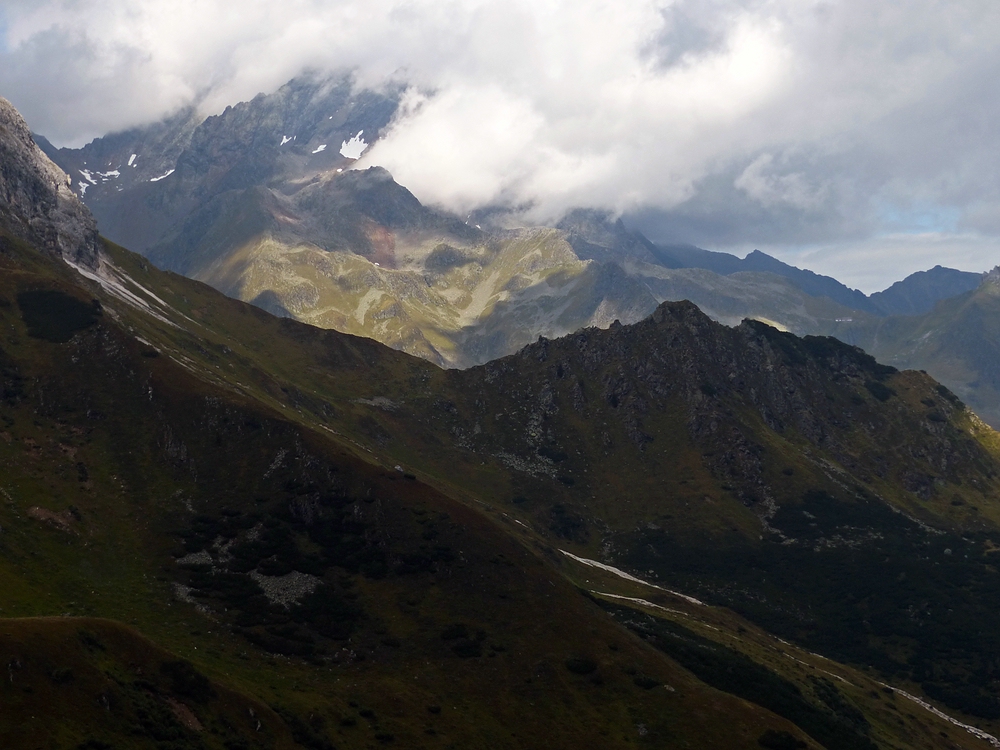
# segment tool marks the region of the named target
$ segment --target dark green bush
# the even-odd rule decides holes
[[[159,672],[169,679],[172,692],[177,695],[189,698],[198,703],[204,703],[215,695],[208,678],[203,675],[189,662],[185,660],[175,660],[162,663]]]
[[[590,659],[581,657],[572,657],[565,660],[565,667],[574,674],[585,675],[593,673],[597,668],[597,663]]]
[[[866,388],[878,401],[885,402],[896,393],[890,388],[879,381],[869,380],[864,383]]]
[[[100,303],[96,300],[86,303],[60,291],[52,290],[34,290],[20,293],[17,298],[22,317],[28,328],[29,336],[55,343],[67,342],[74,334],[95,324],[102,313]]]
[[[876,745],[866,736],[867,724],[862,731],[844,718],[812,704],[804,697],[797,686],[738,652],[703,638],[680,625],[646,616],[637,619],[631,611],[625,624],[709,685],[757,704],[793,722],[829,750],[876,750]],[[613,605],[604,605],[612,611],[628,612]],[[838,694],[838,699],[826,695],[831,702],[844,699]],[[841,708],[845,715],[849,710]]]
[[[464,639],[459,641],[452,646],[452,651],[461,658],[474,658],[482,655],[482,646],[480,642],[472,640]]]
[[[55,683],[61,685],[66,684],[73,681],[74,677],[73,669],[69,668],[55,668],[50,674],[50,679]]]
[[[638,687],[648,690],[658,687],[662,684],[656,680],[649,677],[640,675],[633,678],[633,683]]]
[[[447,627],[441,634],[441,638],[444,640],[454,640],[462,638],[468,638],[468,627],[464,624],[458,622]]]

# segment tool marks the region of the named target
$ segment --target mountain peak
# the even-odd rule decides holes
[[[651,253],[652,243],[640,233],[628,230],[622,221],[609,212],[592,209],[574,209],[568,213],[556,224],[556,228],[566,233],[567,240],[581,259],[590,259],[602,262],[613,262],[629,259],[652,263],[656,262],[655,256]]]
[[[980,286],[980,289],[987,290],[995,293],[1000,290],[1000,266],[998,266],[986,273]]]
[[[97,227],[93,217],[71,190],[71,178],[51,161],[36,144],[26,123],[19,113],[7,100],[0,97],[0,196],[4,207],[0,211],[0,218],[8,229],[21,238],[32,242],[45,251],[71,262],[96,268],[99,260]]]

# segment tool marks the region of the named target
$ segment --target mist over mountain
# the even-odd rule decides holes
[[[997,161],[990,124],[997,119],[996,39],[1000,15],[992,3],[978,1],[950,10],[934,0],[915,0],[905,13],[892,3],[849,0],[833,5],[729,0],[714,2],[640,0],[614,11],[601,3],[456,0],[292,1],[280,8],[262,0],[247,0],[237,14],[221,0],[191,3],[182,14],[151,0],[8,2],[0,29],[0,85],[37,131],[48,134],[57,145],[80,146],[96,136],[154,123],[194,105],[211,115],[309,72],[352,71],[360,90],[405,86],[404,105],[371,157],[427,205],[441,205],[462,216],[485,205],[532,211],[529,223],[550,224],[575,206],[611,211],[658,243],[683,242],[742,255],[755,249],[870,292],[938,263],[976,272],[996,265]]]
[[[79,150],[47,148],[60,165],[75,175],[75,190],[93,210],[105,235],[145,254],[159,266],[209,283],[223,292],[283,316],[377,340],[442,365],[467,368],[516,351],[540,337],[555,338],[587,327],[638,322],[665,300],[691,300],[714,319],[733,326],[750,317],[799,334],[826,334],[871,348],[902,366],[920,366],[938,377],[996,425],[997,397],[978,383],[932,361],[910,359],[870,334],[885,316],[925,313],[941,300],[974,288],[980,275],[940,268],[915,274],[870,297],[831,278],[793,267],[757,250],[744,257],[682,245],[658,245],[604,211],[573,209],[553,227],[525,226],[519,215],[499,207],[460,217],[423,204],[383,168],[364,168],[364,156],[390,125],[399,105],[399,96],[357,89],[349,76],[309,76],[204,120],[189,110],[157,125],[99,139]]]

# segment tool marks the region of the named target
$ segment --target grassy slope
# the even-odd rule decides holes
[[[15,618],[66,615],[112,618],[135,627],[166,649],[189,660],[219,686],[217,702],[189,705],[207,729],[184,735],[195,746],[213,747],[226,738],[210,730],[224,719],[238,729],[236,702],[266,703],[279,712],[270,746],[281,747],[290,733],[300,745],[358,747],[394,740],[405,747],[582,747],[599,736],[604,747],[644,746],[751,747],[767,728],[799,733],[788,721],[704,685],[666,657],[625,632],[530,549],[487,518],[427,486],[361,461],[344,445],[296,426],[308,398],[251,366],[255,358],[272,357],[295,375],[306,359],[289,337],[286,350],[267,354],[256,336],[240,352],[190,323],[195,335],[146,319],[107,297],[100,319],[61,344],[29,337],[16,299],[26,290],[54,289],[88,304],[68,269],[53,266],[6,242],[0,286],[4,380],[0,557],[4,615]],[[24,664],[24,690],[8,693],[9,705],[35,717],[51,716],[55,706],[73,706],[71,720],[41,722],[29,741],[45,746],[121,737],[150,698],[161,709],[168,689],[155,664],[168,657],[117,625],[62,619],[10,621],[1,642],[8,658]],[[324,524],[353,518],[354,542],[385,569],[348,561],[313,569],[325,580],[325,598],[354,602],[359,611],[348,641],[320,633],[318,620],[291,621],[284,609],[246,601],[205,584],[204,571],[176,565],[175,555],[213,547],[218,534],[254,555],[246,533],[258,524],[290,533],[295,545],[255,564],[318,564],[312,524],[301,515],[314,499]],[[394,378],[426,374],[428,365],[332,334],[320,351],[333,361],[339,389],[357,391],[388,361]],[[159,293],[171,286],[192,320],[226,316],[232,326],[248,319],[280,331],[289,325],[176,278],[160,277]],[[177,599],[174,583],[193,584],[207,613]],[[100,699],[111,679],[122,694],[108,723]],[[216,370],[207,380],[192,376],[167,351],[182,363],[187,355]],[[4,746],[30,746],[19,724],[5,727]],[[596,662],[597,674],[578,675],[565,666],[572,657]],[[307,643],[306,657],[272,655],[252,645],[255,640],[287,652]],[[633,683],[638,671],[676,690],[650,690]],[[92,629],[105,650],[80,640],[79,627]],[[467,627],[468,638],[442,638],[457,622]],[[331,408],[365,411],[342,395]],[[62,684],[51,674],[69,669],[75,678]],[[448,553],[425,565],[429,547]]]
[[[35,618],[0,620],[0,648],[8,668],[8,677],[0,688],[4,710],[0,716],[0,735],[5,747],[76,747],[88,742],[93,750],[117,746],[126,737],[130,747],[154,750],[168,743],[175,748],[293,748],[295,744],[287,726],[267,705],[208,680],[190,665],[144,638],[134,630],[112,621],[90,618]]]
[[[609,622],[550,570],[553,564],[590,589],[553,549],[553,543],[598,557],[599,535],[579,542],[560,537],[551,500],[579,498],[565,484],[542,477],[531,481],[493,457],[452,434],[451,408],[472,413],[473,405],[441,403],[452,375],[364,340],[312,330],[222,298],[196,283],[157,272],[135,256],[118,252],[117,261],[189,317],[178,330],[109,300],[104,308],[161,351],[160,357],[143,357],[152,347],[117,337],[135,383],[133,415],[147,408],[146,370],[156,383],[153,400],[168,399],[153,414],[81,440],[76,417],[36,415],[48,388],[29,377],[32,404],[19,414],[9,409],[8,484],[17,491],[7,505],[4,580],[12,614],[98,614],[134,622],[141,630],[226,684],[304,717],[321,716],[323,731],[347,747],[391,734],[414,745],[448,740],[461,745],[530,746],[541,735],[549,742],[584,743],[595,731],[639,742],[637,723],[649,730],[652,715],[666,718],[648,737],[733,747],[734,731],[751,745],[773,718],[713,691]],[[302,432],[311,456],[333,452],[336,463],[405,498],[390,524],[403,552],[423,543],[427,514],[446,513],[451,521],[432,532],[452,535],[447,546],[480,556],[442,579],[351,576],[369,617],[355,637],[368,658],[322,670],[294,658],[268,656],[171,597],[173,580],[192,582],[170,562],[183,538],[163,538],[162,529],[184,529],[186,499],[200,513],[221,520],[221,511],[254,506],[226,490],[233,476],[258,477],[280,449],[296,443],[287,431],[266,450],[240,444],[207,464],[226,467],[225,481],[199,473],[198,481],[148,469],[179,453],[158,422],[168,413],[172,431],[189,435],[188,455],[205,456],[213,452],[208,401],[183,406],[192,393],[242,405],[267,404],[277,424],[303,423],[332,436],[339,448]],[[635,518],[671,512],[717,533],[720,520],[749,538],[760,522],[707,470],[699,447],[681,432],[655,446],[652,462],[628,448],[628,435],[609,410],[605,418],[616,429],[611,461],[638,476],[669,459],[668,465],[645,484],[627,481],[628,471],[602,472],[594,486],[598,509],[616,528],[634,527]],[[15,303],[4,310],[7,350],[42,371],[73,372],[71,350],[96,334],[90,328],[65,346],[26,339]],[[871,720],[875,737],[886,747],[977,745],[960,731],[945,741],[935,718],[915,708],[899,717],[903,724]],[[455,621],[487,632],[485,654],[497,633],[514,634],[493,657],[458,659],[440,635]],[[357,462],[355,456],[390,466],[398,460],[442,491],[479,509],[474,513],[425,488],[418,505],[417,484]],[[684,701],[681,711],[632,683],[641,672],[673,687]],[[600,686],[565,669],[565,659],[582,656],[599,663]],[[737,618],[735,645],[759,662],[773,666],[743,631],[759,632]],[[17,287],[52,278],[53,270],[41,263],[34,278],[5,273],[9,303]],[[500,620],[496,602],[531,587],[509,620]],[[617,578],[608,578],[601,591],[656,599]],[[95,394],[118,381],[99,370],[76,394]],[[691,512],[686,505],[712,492],[724,513]],[[70,530],[26,514],[35,504],[60,515]],[[188,377],[173,361],[214,372],[210,386]],[[585,455],[607,450],[596,435],[588,447],[581,415],[579,448]],[[884,710],[855,690],[849,697],[871,718]],[[479,691],[503,679],[510,698],[498,701]],[[120,409],[123,395],[104,393],[106,414]],[[320,637],[321,659],[337,656],[339,646]],[[808,674],[791,675],[783,673],[811,697]],[[526,579],[511,579],[510,562],[523,563]],[[820,480],[816,467],[797,459],[795,465]],[[453,710],[431,715],[425,706],[450,704]],[[80,483],[79,459],[89,468],[87,482]],[[376,724],[357,713],[368,707],[375,712]],[[138,471],[133,453],[147,445]],[[537,622],[538,610],[554,614],[542,625]],[[74,409],[87,401],[68,391]],[[175,423],[182,415],[192,423],[184,431]],[[64,515],[72,503],[83,520]],[[101,347],[83,353],[92,364]],[[530,498],[548,492],[548,505]],[[713,608],[713,617],[736,618]],[[441,668],[428,671],[429,655]],[[525,729],[508,738],[510,725]],[[509,503],[519,492],[528,502]],[[729,716],[723,727],[711,717]],[[133,558],[140,567],[120,565]]]
[[[280,336],[296,343],[269,364],[250,355],[233,366],[278,373],[297,385],[288,395],[297,418],[340,433],[342,441],[366,457],[390,465],[397,461],[449,494],[475,504],[527,539],[541,539],[597,557],[609,541],[622,552],[655,542],[643,535],[622,533],[638,520],[653,526],[672,521],[677,538],[693,542],[657,564],[654,575],[708,589],[716,598],[802,638],[809,633],[773,617],[809,591],[769,586],[752,593],[763,581],[742,581],[752,598],[763,595],[764,610],[732,597],[742,586],[719,587],[703,570],[684,573],[684,562],[703,559],[706,541],[733,564],[755,548],[763,550],[771,570],[791,564],[785,557],[768,557],[777,547],[756,541],[759,518],[737,498],[735,490],[704,458],[714,450],[671,427],[689,416],[683,400],[656,412],[659,428],[648,417],[643,428],[657,436],[642,453],[634,450],[620,414],[606,405],[585,417],[563,407],[558,432],[566,457],[558,466],[577,481],[571,488],[554,477],[530,476],[509,467],[511,453],[476,444],[476,423],[483,438],[501,436],[512,441],[515,454],[540,465],[537,448],[523,443],[535,405],[530,402],[551,378],[552,365],[513,384],[460,382],[480,374],[443,373],[416,360],[394,356],[360,339],[344,350],[344,338],[312,331],[288,321],[248,320],[236,303],[212,304],[212,328],[227,331],[238,341]],[[883,497],[904,512],[948,530],[950,535],[979,532],[977,556],[990,548],[989,534],[996,524],[993,432],[980,427],[960,409],[953,409],[931,380],[915,373],[901,373],[886,380],[897,394],[883,403],[864,387],[865,378],[856,374],[847,386],[818,397],[831,400],[825,419],[850,414],[849,428],[832,447],[819,448],[797,429],[771,431],[757,410],[736,406],[742,424],[764,447],[763,478],[783,504],[798,505],[807,490],[821,490],[850,504],[852,496]],[[901,486],[908,472],[928,476],[927,456],[913,455],[909,446],[930,441],[929,445],[959,444],[965,452],[924,500]],[[883,643],[874,636],[875,651],[844,651],[845,656],[864,662],[878,652],[896,652],[905,666],[913,641]],[[830,605],[846,593],[837,577],[839,588],[819,587],[811,596]],[[838,557],[831,555],[799,582],[823,579]],[[943,410],[948,424],[901,415]],[[610,449],[589,424],[609,424]],[[921,598],[924,592],[901,586],[902,596]],[[859,613],[872,596],[885,598],[884,591],[863,596]],[[568,518],[552,513],[560,505],[571,510]],[[574,540],[574,527],[580,519],[585,533]],[[515,516],[531,528],[530,532],[509,522]],[[565,406],[573,397],[565,390],[558,400]],[[650,561],[635,559],[629,561],[644,570]],[[920,564],[908,573],[925,578]],[[976,571],[990,570],[974,556]],[[359,359],[367,362],[367,370],[355,369]],[[490,422],[514,417],[509,425]],[[607,382],[607,374],[587,382]],[[716,575],[731,576],[726,565]],[[839,645],[822,640],[825,650]],[[905,668],[895,679],[908,679]],[[937,587],[950,585],[934,577]],[[840,628],[837,617],[828,626]]]
[[[556,337],[589,325],[607,326],[615,319],[634,323],[652,312],[657,300],[691,299],[713,318],[733,325],[750,316],[799,333],[834,332],[875,319],[822,298],[809,297],[781,278],[752,272],[723,277],[700,269],[670,269],[634,262],[626,272],[579,260],[561,233],[552,229],[527,231],[480,245],[453,247],[440,235],[414,239],[373,227],[371,233],[390,249],[379,267],[362,255],[344,251],[333,252],[268,229],[254,229],[245,240],[227,237],[223,244],[230,248],[216,261],[192,275],[235,298],[250,301],[315,326],[368,337],[444,366],[467,367],[513,352],[541,336]],[[230,232],[242,222],[235,217],[221,224]]]
[[[320,327],[372,338],[442,365],[465,366],[481,360],[482,353],[472,351],[466,340],[500,303],[516,299],[527,306],[520,314],[537,317],[535,330],[564,332],[589,321],[587,315],[571,314],[565,322],[557,309],[565,305],[560,287],[574,288],[589,266],[575,257],[560,234],[551,229],[479,246],[454,248],[433,236],[412,249],[395,248],[379,267],[363,256],[347,252],[330,252],[309,243],[289,243],[270,233],[258,235],[210,267],[198,272],[196,277],[237,298],[280,305],[297,319]],[[504,337],[517,336],[519,328],[509,321],[498,324]],[[487,348],[487,358],[499,348],[495,343]],[[517,340],[514,348],[529,342]]]

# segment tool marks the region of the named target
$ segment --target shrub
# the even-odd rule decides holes
[[[633,678],[633,683],[638,687],[648,690],[659,686],[663,684],[647,676],[640,675]]]
[[[892,389],[880,382],[871,380],[865,382],[866,389],[879,401],[884,402],[894,395],[896,394]]]
[[[56,668],[50,673],[50,677],[53,682],[60,685],[66,684],[70,682],[74,679],[74,674],[72,668]]]
[[[88,304],[60,291],[52,290],[36,290],[19,293],[17,299],[23,319],[27,326],[29,336],[54,343],[62,343],[68,341],[74,334],[95,324],[102,313],[100,304],[96,299]]]
[[[203,675],[189,662],[185,660],[176,660],[163,663],[160,668],[160,672],[171,681],[171,691],[178,695],[187,697],[199,703],[203,703],[215,695],[208,679]]]
[[[441,634],[441,638],[444,640],[454,640],[462,638],[468,638],[468,630],[467,626],[461,623],[456,623],[447,627]]]
[[[585,675],[593,673],[597,668],[597,664],[591,659],[579,657],[572,657],[565,660],[565,667],[572,673],[580,675]]]
[[[472,658],[482,656],[482,646],[480,642],[472,640],[464,639],[457,642],[452,648],[454,653],[461,658]]]

